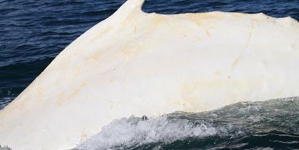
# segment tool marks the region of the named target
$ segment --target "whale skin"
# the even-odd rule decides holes
[[[0,144],[9,146],[14,150],[62,150],[74,148],[90,136],[100,132],[102,128],[113,120],[133,115],[153,117],[177,111],[196,112],[214,110],[237,102],[248,101],[260,101],[288,97],[294,97],[299,95],[299,40],[299,23],[290,17],[284,18],[274,18],[261,14],[252,14],[217,12],[168,15],[152,13],[145,13],[141,9],[144,0],[128,0],[123,6],[110,17],[91,28],[63,50],[53,61],[17,98],[0,112]]]

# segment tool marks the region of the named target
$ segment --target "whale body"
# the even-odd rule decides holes
[[[198,112],[212,110],[241,101],[260,101],[279,98],[299,96],[299,27],[299,23],[291,18],[274,18],[261,14],[226,13],[224,12],[194,13],[170,15],[164,15],[153,13],[145,13],[141,9],[144,0],[128,0],[120,9],[107,19],[94,26],[64,49],[53,61],[17,98],[0,112],[0,144],[9,146],[14,150],[62,150],[74,148],[90,136],[100,132],[103,127],[115,119],[126,117],[133,115],[153,117],[177,111]]]

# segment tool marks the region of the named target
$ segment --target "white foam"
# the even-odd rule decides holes
[[[0,150],[12,150],[7,146],[1,146],[0,144]]]
[[[167,116],[161,116],[161,117],[145,120],[135,117],[131,117],[128,119],[123,119],[117,120],[113,122],[109,125],[103,128],[102,132],[98,134],[93,136],[76,148],[82,150],[108,149],[119,146],[128,147],[137,146],[150,143],[154,143],[158,142],[169,143],[173,142],[177,140],[182,140],[186,138],[191,137],[203,138],[209,136],[226,133],[230,129],[222,128],[218,128],[214,127],[210,124],[206,123],[193,123],[185,119],[168,119]]]
[[[13,100],[13,98],[15,98],[15,97],[4,97],[4,98],[0,99],[0,110],[2,109],[9,104]],[[1,147],[0,147],[1,148]],[[1,149],[0,150],[1,150]]]

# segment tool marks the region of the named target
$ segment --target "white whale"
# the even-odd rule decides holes
[[[100,132],[103,126],[109,124],[112,120],[133,115],[152,117],[176,111],[197,112],[216,109],[234,103],[242,101],[258,101],[288,97],[299,96],[299,23],[290,17],[278,19],[269,17],[263,14],[250,14],[215,12],[191,14],[163,15],[152,13],[148,14],[141,11],[143,0],[128,0],[115,14],[93,27],[64,49],[50,65],[10,104],[0,112],[0,144],[9,146],[14,150],[63,150],[73,148],[92,135]]]

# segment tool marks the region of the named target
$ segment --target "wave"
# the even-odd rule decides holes
[[[0,144],[0,150],[10,150],[12,149],[7,146],[1,146]]]
[[[299,98],[289,98],[260,102],[244,102],[231,105],[214,111],[195,113],[177,112],[154,118],[138,117],[123,118],[115,121],[103,128],[101,132],[89,138],[73,150],[98,150],[111,149],[115,150],[124,149],[176,149],[267,149],[275,149],[279,148],[288,149],[292,149],[299,148]]]

